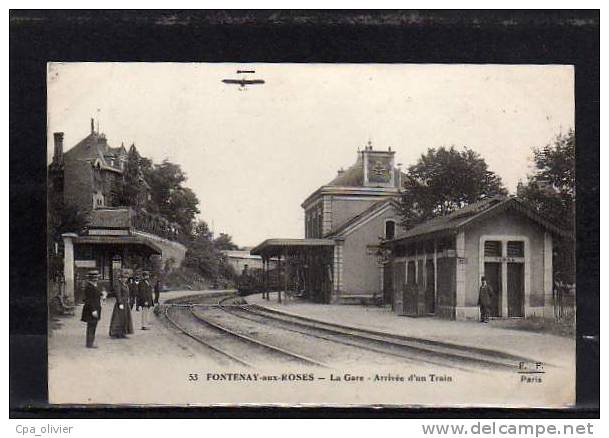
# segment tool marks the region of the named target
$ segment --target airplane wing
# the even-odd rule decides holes
[[[223,79],[222,82],[228,84],[237,84],[242,86],[249,85],[260,84],[264,84],[265,82],[264,80],[260,79],[247,80],[245,79]]]

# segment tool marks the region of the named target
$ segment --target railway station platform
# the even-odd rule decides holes
[[[486,324],[473,321],[454,321],[431,317],[416,317],[398,316],[387,307],[335,304],[317,304],[298,299],[289,300],[278,303],[273,292],[269,300],[263,299],[261,294],[247,296],[246,301],[250,304],[254,304],[290,315],[308,318],[313,320],[368,330],[372,330],[427,340],[443,342],[474,348],[482,348],[504,353],[534,358],[543,362],[567,368],[575,368],[575,338],[521,329],[513,328],[517,321],[501,320],[492,320]]]
[[[81,321],[82,304],[76,306],[74,315],[53,317],[49,323],[48,350],[49,391],[53,403],[72,403],[84,400],[94,403],[101,401],[122,403],[134,401],[145,403],[161,400],[171,403],[184,403],[196,397],[189,393],[175,389],[162,376],[169,376],[178,379],[205,365],[205,357],[201,357],[199,345],[194,341],[170,329],[162,318],[155,316],[151,311],[149,319],[150,330],[141,330],[141,313],[132,310],[134,333],[127,339],[114,339],[109,336],[109,327],[115,298],[108,298],[102,305],[101,319],[97,327],[95,343],[98,349],[85,349],[85,338],[86,324]],[[160,302],[197,295],[216,295],[223,291],[200,291],[185,290],[161,292]],[[130,388],[132,400],[125,400],[119,388]]]

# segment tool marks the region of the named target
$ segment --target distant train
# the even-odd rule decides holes
[[[268,287],[265,288],[265,281],[262,269],[249,269],[240,275],[237,284],[238,295],[242,296],[253,295],[251,294],[261,293],[266,290],[271,291],[277,291],[280,284],[283,284],[283,275],[279,278],[279,274],[276,269],[267,271],[267,275]]]

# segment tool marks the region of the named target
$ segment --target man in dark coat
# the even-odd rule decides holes
[[[84,305],[82,311],[81,320],[87,324],[86,339],[86,348],[97,348],[94,343],[97,324],[101,317],[101,301],[105,296],[98,286],[98,271],[94,270],[87,273],[87,281],[85,286],[84,299]]]
[[[161,283],[160,278],[157,277],[155,282],[154,291],[154,304],[157,305],[159,304],[160,292],[161,287]]]
[[[140,309],[142,317],[142,321],[141,330],[148,330],[149,313],[150,309],[154,305],[153,300],[153,296],[152,287],[149,280],[149,275],[147,271],[144,271],[142,279],[138,286],[138,295],[136,305],[136,309]]]
[[[484,276],[481,279],[481,285],[479,291],[479,298],[478,303],[480,307],[480,322],[487,324],[491,308],[492,299],[494,292],[491,286],[487,282]]]

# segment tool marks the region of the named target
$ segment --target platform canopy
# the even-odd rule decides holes
[[[161,248],[155,243],[148,239],[135,236],[125,236],[90,235],[86,236],[79,236],[74,238],[73,241],[76,244],[108,245],[122,246],[127,245],[137,245],[146,247],[153,253],[158,254],[162,254]]]
[[[284,255],[290,255],[301,252],[307,249],[333,248],[335,245],[335,241],[331,239],[282,239],[275,238],[271,239],[267,239],[249,251],[251,255],[259,255],[265,257],[272,257]]]

